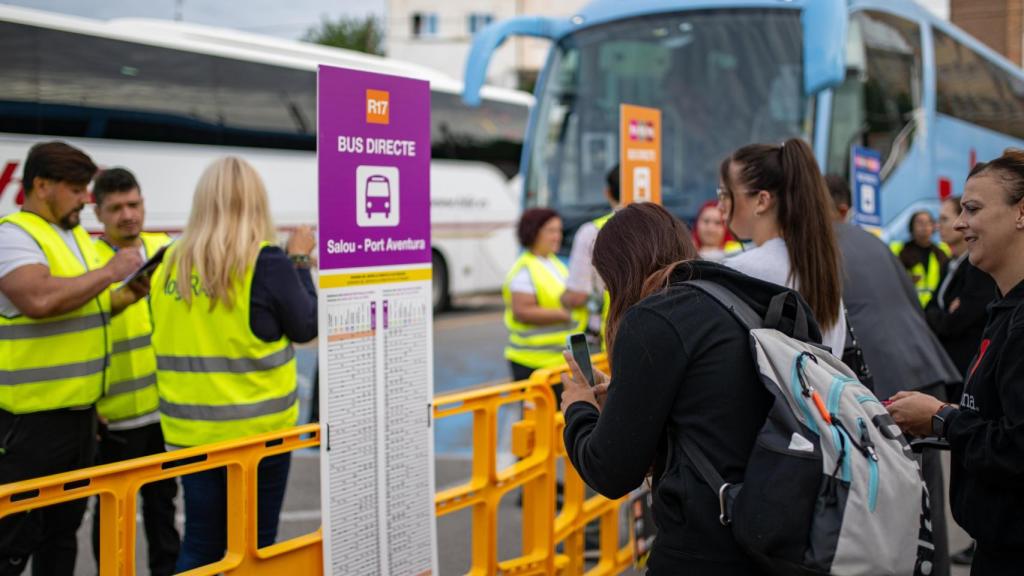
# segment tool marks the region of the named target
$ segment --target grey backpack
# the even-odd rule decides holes
[[[774,298],[764,318],[725,287],[710,281],[686,281],[721,304],[749,331],[754,361],[760,380],[775,400],[748,460],[742,484],[727,484],[695,443],[685,437],[680,443],[686,458],[719,498],[722,524],[729,525],[739,545],[774,575],[823,574],[857,576],[930,575],[934,549],[931,538],[929,497],[919,467],[903,435],[877,397],[857,380],[852,371],[832,354],[807,342],[808,314],[798,294],[789,290]]]

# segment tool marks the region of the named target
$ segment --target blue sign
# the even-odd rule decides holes
[[[854,224],[861,226],[880,227],[882,223],[881,215],[880,188],[881,155],[878,151],[868,148],[854,145],[851,149],[851,177],[854,217]]]

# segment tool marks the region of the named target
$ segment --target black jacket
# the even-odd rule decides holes
[[[950,497],[954,519],[984,548],[999,550],[1024,548],[1024,281],[1006,295],[989,306],[987,323],[976,359],[972,361],[959,410],[953,413],[946,426],[946,435],[952,448],[952,463]]]
[[[967,258],[955,270],[943,295],[944,306],[939,306],[938,291],[932,298],[925,311],[929,326],[939,338],[948,354],[956,365],[961,375],[966,374],[968,367],[978,348],[986,322],[986,307],[997,297],[997,289],[995,283],[989,275],[972,265]],[[949,311],[952,304],[958,298],[960,302],[958,308],[954,312]],[[957,401],[958,397],[950,400]]]
[[[702,292],[687,286],[675,285],[632,306],[622,319],[612,353],[612,383],[601,414],[590,403],[576,402],[566,410],[565,445],[572,464],[589,486],[606,497],[617,498],[640,486],[653,464],[654,515],[659,531],[648,565],[651,574],[755,575],[761,573],[736,545],[729,528],[720,525],[718,498],[680,453],[668,455],[668,438],[685,434],[703,448],[712,464],[728,482],[741,482],[757,434],[770,408],[772,398],[756,377],[748,334],[728,312]],[[699,261],[680,267],[673,277],[674,284],[694,277],[724,284],[763,315],[771,298],[786,288],[749,277],[717,264]],[[811,326],[812,337],[820,342],[818,326]]]

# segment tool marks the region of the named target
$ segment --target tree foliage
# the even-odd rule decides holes
[[[303,37],[304,41],[379,55],[383,55],[383,32],[381,22],[373,15],[363,18],[341,17],[337,20],[332,20],[324,16],[318,26],[310,27]]]

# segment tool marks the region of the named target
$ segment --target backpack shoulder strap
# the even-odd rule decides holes
[[[719,522],[725,527],[731,523],[730,513],[731,505],[728,489],[732,486],[724,480],[706,456],[702,449],[687,435],[680,435],[678,441],[687,459],[694,467],[703,480],[717,496],[719,500],[720,510]]]
[[[706,280],[690,280],[683,283],[683,284],[695,287],[710,296],[726,309],[748,330],[761,328],[764,324],[762,318],[744,301],[727,288],[717,283]]]

